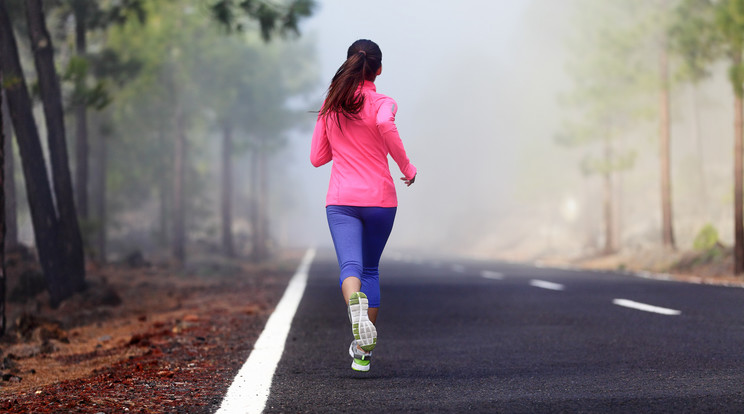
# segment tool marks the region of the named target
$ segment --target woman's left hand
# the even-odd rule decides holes
[[[405,177],[401,177],[401,181],[402,179],[406,185],[409,186],[415,182],[416,176],[416,174],[414,177],[409,180]]]

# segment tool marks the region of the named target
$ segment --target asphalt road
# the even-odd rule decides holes
[[[697,285],[646,279],[626,274],[541,268],[493,262],[424,260],[386,255],[381,266],[382,304],[377,325],[379,338],[370,373],[352,372],[347,351],[352,336],[337,281],[338,267],[330,252],[320,253],[311,266],[307,288],[296,314],[281,361],[276,371],[265,412],[352,412],[356,413],[471,412],[535,413],[540,412],[634,413],[671,412],[744,413],[744,289]],[[617,298],[680,312],[669,315],[615,305]]]

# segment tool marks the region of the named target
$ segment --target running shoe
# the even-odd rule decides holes
[[[352,363],[351,368],[356,371],[362,371],[364,372],[369,371],[372,355],[371,351],[367,352],[361,351],[357,346],[356,340],[353,340],[350,345],[349,354],[353,359]]]
[[[368,318],[368,300],[365,294],[361,292],[353,292],[349,301],[348,310],[352,325],[352,331],[358,346],[365,351],[371,351],[375,348],[377,340],[377,334],[375,326]]]

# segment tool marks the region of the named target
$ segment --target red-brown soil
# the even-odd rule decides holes
[[[9,303],[7,312],[10,328],[0,344],[1,355],[0,412],[15,413],[42,412],[107,413],[214,412],[237,371],[245,360],[299,261],[299,253],[288,253],[268,263],[259,265],[210,257],[193,260],[182,270],[144,264],[136,266],[118,265],[88,269],[89,289],[64,302],[57,310],[45,306],[45,292],[24,303]],[[9,291],[13,289],[12,267],[9,271]]]

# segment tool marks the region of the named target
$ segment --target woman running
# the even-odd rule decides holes
[[[400,179],[408,186],[414,183],[418,171],[409,161],[395,124],[396,102],[391,98],[376,92],[374,81],[381,73],[382,54],[379,46],[370,40],[362,39],[355,42],[349,47],[346,60],[337,71],[330,85],[313,133],[311,149],[311,162],[316,168],[333,160],[329,187],[326,200],[326,213],[340,269],[340,286],[348,311],[354,337],[348,352],[353,359],[352,370],[369,371],[372,352],[377,342],[376,321],[380,304],[379,263],[382,252],[392,229],[397,207],[396,190],[389,169],[387,155],[391,155],[404,176]]]

